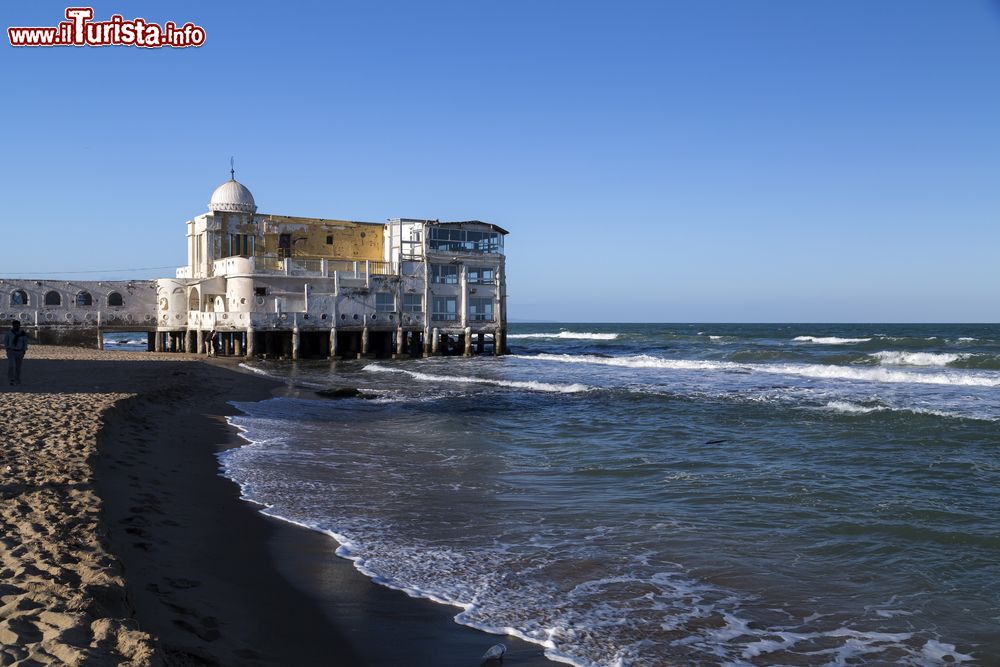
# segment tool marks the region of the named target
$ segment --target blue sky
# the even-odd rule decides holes
[[[94,2],[97,20],[118,13],[159,23],[191,21],[207,28],[207,43],[199,49],[71,48],[0,50],[4,138],[0,166],[4,211],[1,274],[176,266],[185,261],[183,221],[204,211],[212,189],[228,177],[229,155],[236,155],[237,177],[253,191],[261,212],[378,221],[394,216],[489,220],[506,228],[511,319],[575,321],[999,321],[1000,278],[1000,4],[984,0],[733,0],[562,2],[145,2]],[[3,3],[3,25],[56,25],[66,4],[36,1]],[[170,270],[150,270],[100,277],[173,275]]]

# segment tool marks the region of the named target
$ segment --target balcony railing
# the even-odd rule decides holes
[[[348,260],[263,256],[223,258],[215,261],[213,267],[215,275],[238,273],[250,273],[307,277],[331,277],[338,272],[342,277],[366,280],[369,275],[395,275],[397,271],[397,263],[371,260]]]

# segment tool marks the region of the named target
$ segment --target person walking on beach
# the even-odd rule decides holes
[[[8,378],[11,386],[15,386],[20,385],[20,377],[22,362],[28,347],[27,334],[21,330],[19,320],[12,320],[11,325],[11,330],[6,333],[3,340],[3,348],[5,349],[8,362]]]

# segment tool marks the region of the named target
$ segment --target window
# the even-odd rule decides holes
[[[255,237],[251,235],[230,234],[228,240],[228,248],[226,248],[225,256],[253,256],[255,245]]]
[[[383,292],[377,292],[375,302],[377,312],[395,312],[395,302],[393,293]]]
[[[480,298],[474,297],[469,299],[469,313],[468,318],[472,321],[494,321],[493,301],[492,298]]]
[[[431,264],[431,282],[437,284],[458,284],[459,280],[459,268],[457,265],[439,264]]]
[[[423,294],[403,294],[403,305],[402,310],[405,312],[416,312],[418,313],[423,311]]]
[[[267,288],[265,287],[255,287],[254,292],[256,296],[266,296],[267,292]]]
[[[124,305],[123,297],[120,293],[116,292],[111,292],[108,296],[108,305],[114,307],[120,307]]]
[[[278,257],[291,257],[291,247],[292,243],[290,234],[279,234],[278,253]]]
[[[91,306],[93,303],[92,297],[89,292],[84,291],[80,291],[76,296],[75,302],[77,307],[84,307]]]
[[[493,284],[495,280],[495,269],[488,267],[473,267],[471,266],[467,268],[467,282],[470,284]]]
[[[333,236],[331,235],[327,235],[326,238],[326,244],[328,245],[332,245],[333,243]]]
[[[54,291],[50,291],[45,294],[44,299],[44,305],[49,306],[57,306],[61,305],[61,297],[58,292]]]
[[[22,290],[16,290],[11,293],[10,298],[10,306],[24,306],[28,305],[28,297],[27,293]]]
[[[428,239],[430,249],[443,252],[462,252],[503,253],[503,236],[497,232],[489,231],[466,230],[447,227],[430,227]]]
[[[457,305],[457,297],[433,297],[433,307],[432,318],[436,320],[453,321],[458,320]]]

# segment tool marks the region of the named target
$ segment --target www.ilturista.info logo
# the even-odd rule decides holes
[[[125,20],[122,15],[115,14],[107,21],[92,22],[94,12],[92,7],[70,7],[65,10],[66,20],[53,27],[11,27],[7,29],[10,44],[15,47],[92,46],[133,46],[145,48],[171,47],[175,48],[198,47],[204,44],[206,36],[205,29],[189,22],[179,27],[171,20],[161,26],[141,18]]]

